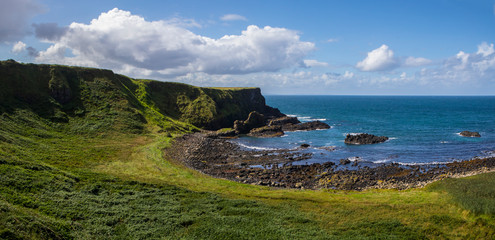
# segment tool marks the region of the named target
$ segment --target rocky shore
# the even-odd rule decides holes
[[[209,175],[249,184],[253,184],[287,188],[321,189],[322,188],[348,190],[361,190],[373,188],[389,188],[404,189],[422,187],[429,183],[445,178],[467,176],[495,170],[495,157],[480,158],[440,165],[403,166],[395,163],[378,165],[374,167],[362,166],[356,161],[357,170],[339,167],[346,163],[335,163],[331,161],[324,163],[317,163],[306,165],[296,165],[291,163],[312,158],[312,154],[302,152],[304,146],[297,149],[257,150],[243,149],[235,143],[204,133],[196,133],[182,136],[175,139],[172,147],[165,151],[166,156],[170,159]]]

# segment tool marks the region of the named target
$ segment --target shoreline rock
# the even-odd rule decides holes
[[[282,127],[283,131],[309,131],[313,130],[330,129],[331,127],[327,124],[323,122],[319,121],[310,121],[312,122],[308,122],[297,124],[291,124],[293,123],[284,124]]]
[[[248,136],[257,137],[266,137],[264,138],[273,137],[279,137],[284,135],[284,131],[283,131],[281,126],[262,126],[264,127],[255,128],[251,130],[248,134]]]
[[[377,136],[370,134],[364,133],[363,133],[355,135],[347,134],[345,140],[345,144],[356,145],[367,144],[371,144],[382,143],[388,140],[389,138],[385,136]]]
[[[450,177],[466,176],[486,172],[495,171],[495,157],[479,158],[458,162],[454,162],[442,165],[436,164],[417,166],[406,166],[395,163],[381,164],[374,167],[363,166],[353,171],[345,167],[353,161],[343,161],[344,165],[337,165],[332,161],[302,165],[291,164],[312,158],[312,153],[303,153],[301,148],[297,149],[253,150],[244,150],[238,145],[224,139],[212,139],[201,133],[195,133],[182,136],[174,139],[172,147],[165,150],[165,154],[169,159],[214,177],[223,178],[243,183],[276,187],[291,188],[319,189],[324,188],[346,190],[363,190],[373,188],[387,188],[404,189],[422,187],[431,182]]]

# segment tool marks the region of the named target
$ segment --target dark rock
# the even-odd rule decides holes
[[[340,164],[342,165],[346,165],[352,162],[348,159],[340,159]]]
[[[262,126],[264,127],[255,128],[250,131],[248,135],[250,136],[257,137],[278,137],[284,135],[284,133],[281,126]]]
[[[305,143],[304,143],[299,146],[302,148],[306,148],[310,147],[310,145]]]
[[[325,146],[323,147],[319,147],[318,149],[326,150],[327,151],[331,151],[329,152],[334,151],[336,150],[336,147],[334,146]]]
[[[460,135],[466,137],[480,137],[482,136],[478,133],[480,132],[461,131],[463,132],[460,132]]]
[[[237,137],[236,131],[232,129],[228,129],[226,130],[222,129],[217,131],[207,133],[206,136],[209,138],[215,138],[213,139],[220,138],[233,138]]]
[[[372,144],[381,143],[387,141],[389,138],[385,136],[377,136],[365,133],[360,134],[355,135],[347,134],[347,135],[345,139],[345,144],[353,144],[357,145],[362,144]]]
[[[285,116],[283,117],[277,118],[272,120],[269,122],[269,126],[278,125],[293,124],[297,124],[302,123],[295,117],[291,117]]]
[[[255,111],[254,111],[249,114],[248,118],[244,121],[240,120],[236,120],[234,123],[234,129],[236,133],[241,134],[245,134],[249,133],[252,129],[261,127],[265,125],[266,123],[264,115],[261,114]]]
[[[313,122],[308,122],[297,124],[288,123],[283,125],[282,129],[285,131],[306,131],[322,129],[329,129],[330,127],[329,125],[323,122],[319,121],[311,121]]]

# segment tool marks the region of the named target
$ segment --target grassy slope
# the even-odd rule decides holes
[[[462,179],[452,179],[436,183],[425,189],[402,191],[389,190],[354,192],[324,190],[318,191],[278,189],[248,185],[212,178],[186,168],[163,157],[163,149],[168,146],[172,135],[185,131],[194,130],[194,126],[175,120],[181,116],[163,111],[168,107],[160,100],[164,90],[149,91],[151,82],[134,80],[119,76],[117,83],[113,77],[101,77],[90,81],[80,73],[81,69],[75,69],[81,88],[73,92],[81,101],[60,104],[38,89],[44,89],[45,84],[26,90],[23,84],[18,92],[0,92],[3,101],[0,119],[0,239],[174,239],[180,238],[189,239],[356,239],[493,238],[495,226],[495,197],[492,190],[495,174],[488,174]],[[35,78],[26,72],[16,77],[28,84],[50,80],[50,67],[46,66],[46,78]],[[225,95],[238,89],[226,89]]]

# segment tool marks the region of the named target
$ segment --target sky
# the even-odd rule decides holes
[[[263,94],[274,95],[459,95],[495,95],[495,0],[399,0],[381,1],[353,0],[343,1],[323,0],[319,1],[265,0],[236,1],[150,0],[145,1],[127,0],[70,1],[56,0],[0,0],[0,60],[13,59],[20,62],[70,65],[110,69],[117,73],[136,78],[181,82],[199,86],[224,87],[261,87]]]

